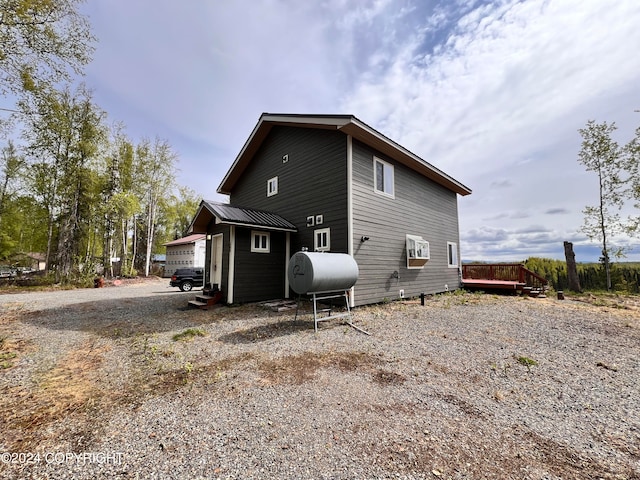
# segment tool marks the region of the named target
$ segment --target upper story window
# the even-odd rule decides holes
[[[321,229],[315,230],[314,235],[314,251],[330,251],[330,228]]]
[[[252,231],[251,236],[251,252],[262,253],[270,253],[270,234],[267,232]]]
[[[267,181],[267,197],[272,196],[277,194],[278,192],[278,178],[277,176],[272,178]]]
[[[374,167],[374,188],[375,192],[394,198],[394,166],[375,157],[373,158]]]
[[[458,253],[457,244],[452,242],[447,242],[447,246],[448,264],[449,267],[458,267]]]

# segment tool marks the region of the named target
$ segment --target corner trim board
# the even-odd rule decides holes
[[[227,299],[227,303],[233,304],[234,296],[235,265],[235,247],[236,243],[235,226],[231,225],[229,232],[230,243],[229,260],[228,285]]]

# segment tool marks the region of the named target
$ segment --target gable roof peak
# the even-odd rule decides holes
[[[308,114],[274,113],[263,112],[250,135],[217,189],[218,193],[230,195],[233,187],[251,161],[273,126],[279,125],[286,126],[299,126],[307,128],[334,128],[369,146],[430,179],[461,195],[467,195],[472,192],[469,188],[360,120],[354,114]]]

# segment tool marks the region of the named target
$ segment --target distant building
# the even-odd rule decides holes
[[[29,268],[34,271],[42,271],[46,269],[45,254],[37,252],[29,252],[27,253],[19,253],[13,256],[11,260],[11,264],[16,264],[21,267]]]
[[[194,234],[163,244],[166,248],[166,256],[164,272],[164,276],[169,277],[179,268],[196,267],[204,267],[205,263],[206,245],[206,235],[202,234]]]

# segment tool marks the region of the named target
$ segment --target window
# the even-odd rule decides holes
[[[423,268],[426,263],[430,258],[429,243],[419,236],[411,235],[406,235],[407,268]]]
[[[394,166],[374,157],[374,188],[375,192],[392,197],[394,197]]]
[[[252,231],[251,236],[251,252],[262,253],[270,253],[270,234],[267,232]]]
[[[272,196],[277,194],[278,192],[278,178],[277,176],[272,178],[267,181],[267,197]]]
[[[314,235],[314,251],[330,251],[330,228],[326,228],[322,229],[315,230]]]
[[[457,244],[452,242],[448,242],[447,244],[448,264],[449,267],[458,267],[458,255]]]

